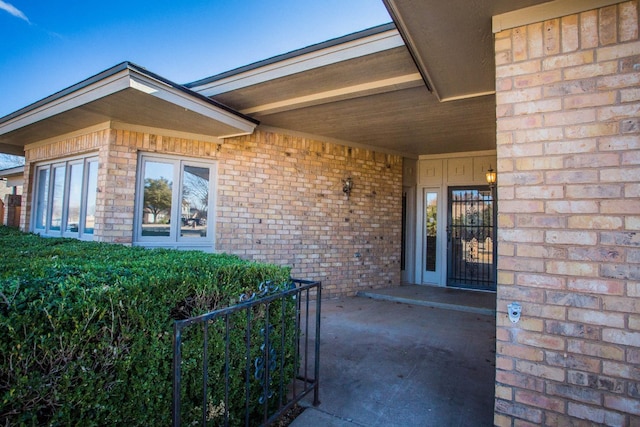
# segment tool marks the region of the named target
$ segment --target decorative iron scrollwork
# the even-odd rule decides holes
[[[252,292],[251,294],[243,293],[239,296],[239,301],[240,303],[252,301],[256,298],[260,298],[277,293],[283,291],[296,288],[294,281],[290,280],[280,285],[275,284],[269,280],[259,284],[258,288],[258,292]]]
[[[268,366],[269,374],[273,373],[277,366],[277,355],[275,349],[269,345],[268,355],[265,349],[268,339],[273,330],[273,326],[269,323],[268,328],[268,334],[266,328],[262,328],[261,333],[263,336],[263,343],[260,348],[262,355],[256,358],[254,362],[255,371],[254,376],[260,383],[263,389],[263,392],[259,399],[259,404],[264,404],[266,400],[272,397],[274,393],[271,387],[272,383],[272,375],[269,375],[269,381],[265,381],[266,372],[265,371],[265,356],[268,360]]]

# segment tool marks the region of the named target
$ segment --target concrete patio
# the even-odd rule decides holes
[[[308,408],[290,425],[294,427],[413,426],[493,426],[495,346],[495,294],[419,286],[404,286],[394,289],[362,292],[355,297],[322,301],[320,365],[320,406],[312,407],[312,395],[302,402]]]

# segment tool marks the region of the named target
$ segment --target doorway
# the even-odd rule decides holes
[[[495,291],[496,287],[495,204],[493,190],[488,186],[468,186],[466,187],[449,187],[448,193],[447,238],[447,286],[480,290]]]

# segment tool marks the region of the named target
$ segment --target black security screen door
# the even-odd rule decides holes
[[[447,286],[489,290],[496,290],[496,276],[494,244],[495,240],[494,213],[495,204],[491,189],[487,186],[455,187],[449,188],[449,210],[447,231],[448,239]]]

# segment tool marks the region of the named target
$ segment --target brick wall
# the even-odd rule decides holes
[[[93,152],[99,155],[98,194],[94,240],[131,244],[133,235],[136,172],[139,151],[163,153],[218,161],[217,191],[216,251],[237,254],[243,258],[292,266],[294,277],[322,280],[324,296],[351,295],[361,288],[375,288],[400,285],[400,275],[402,177],[402,158],[359,148],[351,148],[330,143],[258,130],[252,135],[230,139],[220,144],[117,129],[105,129],[80,136],[36,146],[26,150],[26,177],[31,177],[34,162]],[[342,191],[342,180],[352,176],[354,189],[349,200]],[[22,218],[23,227],[29,223],[30,201]],[[25,186],[31,192],[31,180],[27,179]]]
[[[640,54],[640,42],[638,38],[638,1],[633,1],[496,33],[497,140],[499,195],[499,265],[496,378],[496,426],[549,425],[640,425]],[[514,300],[522,303],[522,319],[514,326],[506,316],[507,305]]]
[[[359,289],[395,286],[400,284],[401,223],[402,201],[402,158],[359,148],[353,148],[297,137],[258,131],[252,135],[224,142],[219,153],[217,248],[256,260],[292,265],[295,276],[323,281],[323,293],[332,296],[352,294]],[[342,180],[351,176],[355,186],[348,201],[342,190]]]

